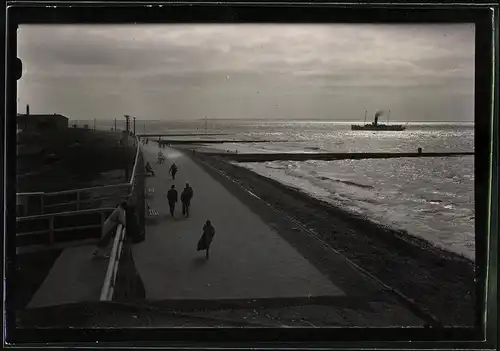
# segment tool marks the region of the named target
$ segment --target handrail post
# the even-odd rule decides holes
[[[41,195],[41,201],[40,199],[41,205],[41,213],[43,216],[44,212],[44,194]]]
[[[136,135],[134,139],[136,150],[134,164],[132,170],[132,177],[127,176],[126,182],[118,184],[100,186],[78,189],[74,189],[52,192],[47,193],[41,192],[19,193],[16,194],[20,199],[21,204],[25,202],[24,198],[27,198],[31,196],[41,195],[41,200],[40,200],[42,207],[39,214],[45,214],[45,207],[52,207],[60,205],[73,205],[75,201],[61,203],[55,202],[45,206],[45,196],[67,195],[76,193],[77,200],[76,201],[76,210],[78,211],[90,206],[83,206],[84,200],[82,203],[81,192],[88,191],[94,191],[105,189],[112,189],[125,187],[129,189],[131,185],[133,187],[137,185],[137,181],[135,176],[144,173],[144,169],[137,168],[139,162],[143,168],[143,156],[141,152],[142,147]],[[26,216],[30,213],[28,205],[29,201],[27,201],[26,206],[23,206],[23,212],[22,216]],[[129,167],[127,165],[127,171],[130,171]]]
[[[49,245],[53,245],[54,243],[54,216],[51,216],[49,222]]]
[[[101,233],[104,227],[105,219],[104,220],[104,215],[103,211],[100,211],[100,217],[101,229]]]

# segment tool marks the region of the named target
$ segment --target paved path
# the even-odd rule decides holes
[[[147,225],[145,242],[133,246],[134,260],[145,286],[146,298],[150,300],[177,299],[236,299],[280,297],[329,296],[346,295],[325,277],[256,215],[187,156],[174,149],[164,149],[167,159],[162,165],[156,164],[157,145],[144,146],[144,155],[155,170],[156,176],[147,178],[147,187],[156,189],[152,199],[148,200],[150,206],[158,211],[160,215],[156,222]],[[175,219],[170,218],[167,201],[165,194],[173,183],[180,194],[187,181],[194,189],[190,218],[186,219],[182,217],[180,203],[176,208]],[[210,260],[206,261],[203,252],[196,252],[197,242],[201,235],[203,225],[207,219],[211,220],[216,232],[212,245]],[[175,182],[168,174],[168,170],[174,159],[179,169]]]
[[[34,295],[28,305],[28,308],[42,307],[70,303],[75,303],[85,301],[98,301],[108,265],[108,260],[98,259],[92,259],[92,254],[95,249],[94,245],[86,245],[67,248],[63,251],[56,261],[49,274],[41,286]]]

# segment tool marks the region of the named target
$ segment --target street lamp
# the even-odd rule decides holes
[[[133,128],[134,132],[134,136],[136,133],[136,117],[133,117],[133,126],[134,130]]]
[[[124,115],[124,116],[126,120],[126,126],[125,145],[126,149],[125,164],[125,175],[127,181],[129,178],[129,173],[128,154],[128,148],[129,130],[129,124],[130,116],[128,115]]]
[[[128,135],[129,132],[129,126],[130,116],[128,115],[124,115],[124,116],[126,120],[126,131]]]

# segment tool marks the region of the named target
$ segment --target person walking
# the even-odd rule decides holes
[[[149,162],[147,162],[145,166],[145,168],[146,172],[152,174],[152,176],[155,176],[155,173]]]
[[[97,247],[93,254],[93,258],[109,258],[109,253],[106,253],[107,249],[115,231],[115,229],[119,224],[126,225],[126,212],[128,208],[127,202],[122,202],[113,212],[106,220],[102,228],[101,238],[97,244]]]
[[[206,258],[208,261],[209,257],[209,251],[213,238],[215,234],[215,230],[213,226],[212,225],[210,220],[207,220],[203,228],[203,232],[202,236],[198,242],[197,248],[197,252],[198,251],[206,250]]]
[[[178,201],[178,194],[176,188],[175,190],[175,185],[172,185],[170,190],[167,193],[167,197],[169,205],[170,213],[173,218],[174,216],[175,206]]]
[[[173,180],[175,180],[175,176],[178,170],[177,165],[176,167],[175,161],[170,168],[169,171],[169,172],[172,176]]]
[[[182,214],[186,216],[187,217],[189,217],[189,213],[190,203],[193,196],[193,190],[187,182],[186,185],[182,193],[181,194],[182,210]]]
[[[164,156],[162,152],[160,151],[159,150],[157,157],[158,163],[161,164],[162,164],[164,160]]]

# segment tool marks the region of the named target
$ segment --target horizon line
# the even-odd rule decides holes
[[[364,122],[361,120],[332,120],[324,118],[306,119],[295,118],[285,119],[286,118],[281,119],[255,118],[208,118],[206,120],[216,121],[266,121],[270,123],[275,122],[291,121],[302,122],[324,122],[341,123]],[[147,122],[204,122],[206,119],[205,118],[193,119],[169,119],[165,120],[161,119],[138,119],[137,117],[136,121]],[[417,120],[409,121],[403,121],[391,120],[390,123],[474,123],[475,121],[415,121]],[[68,118],[73,121],[93,121],[94,118]],[[94,120],[103,122],[104,121],[114,122],[115,118],[107,119],[101,119],[97,118]],[[386,119],[384,119],[380,122],[386,122]],[[116,121],[121,121],[121,118]]]
[[[340,123],[368,123],[361,120],[343,120],[313,119],[279,119],[271,120],[264,118],[250,118],[246,119],[228,118],[213,118],[206,120],[215,121],[266,121],[267,123],[286,122],[317,122]],[[475,121],[401,121],[393,120],[388,124],[403,124],[410,123],[435,124],[439,123],[454,124],[475,124]],[[140,123],[147,122],[179,122],[183,123],[190,122],[205,122],[204,118],[200,119],[179,119],[173,120],[151,119],[136,119],[136,122]],[[114,119],[96,119],[96,122],[114,122]],[[93,121],[93,118],[85,119],[68,119],[72,121]],[[387,122],[386,120],[382,120],[381,123]]]

